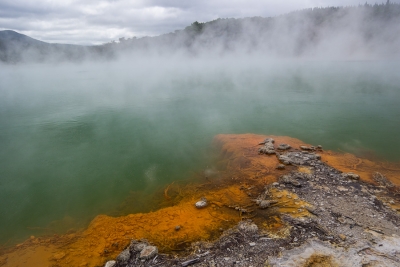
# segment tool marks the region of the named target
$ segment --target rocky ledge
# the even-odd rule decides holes
[[[365,267],[380,266],[400,266],[400,218],[398,212],[390,206],[390,202],[399,200],[400,190],[381,173],[374,173],[375,185],[362,181],[356,173],[343,173],[321,161],[321,156],[315,152],[323,151],[321,147],[304,147],[294,148],[289,144],[280,145],[275,149],[273,140],[269,138],[260,143],[259,157],[276,157],[281,165],[277,166],[280,171],[291,165],[292,169],[278,177],[278,181],[267,186],[258,192],[258,196],[254,198],[254,204],[258,214],[273,214],[277,207],[289,199],[299,211],[307,211],[308,216],[295,216],[289,213],[282,213],[278,215],[284,227],[277,234],[263,230],[256,221],[246,218],[235,227],[223,232],[218,240],[211,242],[204,241],[192,243],[182,255],[161,254],[145,240],[132,240],[131,244],[113,261],[106,262],[106,267],[154,266],[361,266]]]

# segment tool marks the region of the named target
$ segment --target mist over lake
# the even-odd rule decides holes
[[[0,205],[0,242],[18,242],[34,234],[48,234],[86,226],[97,214],[123,214],[148,211],[156,207],[152,203],[153,193],[174,181],[191,178],[198,172],[210,171],[213,167],[210,152],[213,135],[221,133],[253,133],[291,136],[328,149],[353,153],[360,156],[399,162],[400,135],[400,81],[396,70],[400,69],[400,61],[365,61],[271,60],[260,57],[184,58],[172,56],[164,57],[129,58],[108,63],[0,65],[0,194],[2,198]]]

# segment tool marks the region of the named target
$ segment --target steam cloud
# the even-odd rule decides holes
[[[128,39],[120,38],[119,42],[113,42],[99,46],[80,46],[48,44],[44,43],[31,45],[31,40],[26,40],[22,43],[14,40],[13,45],[8,45],[7,40],[0,41],[0,60],[8,62],[50,61],[57,62],[65,60],[77,61],[98,59],[105,60],[120,58],[125,59],[132,56],[136,58],[152,56],[175,56],[215,58],[217,56],[252,56],[270,58],[291,58],[357,60],[388,59],[399,58],[400,52],[400,5],[387,3],[386,4],[339,8],[316,8],[299,11],[272,18],[257,17],[238,19],[219,19],[205,23],[196,22],[182,30],[154,37],[132,38]]]

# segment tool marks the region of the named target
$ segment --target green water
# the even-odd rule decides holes
[[[213,136],[220,133],[255,133],[293,136],[311,144],[321,144],[327,149],[340,150],[396,161],[400,161],[400,80],[396,72],[400,67],[400,62],[277,62],[218,60],[190,60],[172,64],[168,61],[159,62],[150,60],[149,62],[122,62],[109,64],[0,66],[0,243],[13,243],[24,239],[33,234],[48,234],[84,226],[98,214],[116,214],[149,210],[153,193],[172,181],[185,179],[212,166],[209,150]]]

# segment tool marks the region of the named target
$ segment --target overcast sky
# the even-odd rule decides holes
[[[0,0],[0,30],[11,29],[43,41],[55,43],[88,44],[99,44],[116,40],[120,37],[131,37],[154,36],[184,28],[195,21],[204,22],[220,18],[237,18],[258,16],[267,17],[280,15],[293,11],[313,7],[344,6],[364,4],[366,0],[233,0],[205,0],[199,1],[185,0],[70,0]],[[387,2],[385,0],[366,1],[371,4]],[[400,0],[391,0],[391,2],[400,3]]]

